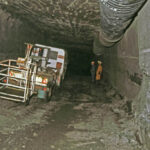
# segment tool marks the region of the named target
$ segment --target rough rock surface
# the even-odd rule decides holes
[[[83,47],[84,48],[88,48],[90,44],[91,45],[93,40],[94,34],[99,29],[100,19],[99,1],[95,0],[19,0],[21,1],[15,0],[0,0],[0,4],[1,8],[10,13],[13,17],[18,18],[24,22],[28,22],[32,27],[32,28],[36,28],[43,32],[47,38],[47,39],[51,45],[54,44],[60,46],[70,47],[70,46],[79,48]]]
[[[24,43],[27,42],[33,43],[42,42],[44,41],[44,35],[42,35],[40,31],[38,33],[36,29],[32,29],[29,25],[29,24],[24,22],[24,23],[18,19],[12,17],[11,14],[4,11],[0,9],[0,60],[8,59],[12,58],[23,57],[25,54],[25,47]]]

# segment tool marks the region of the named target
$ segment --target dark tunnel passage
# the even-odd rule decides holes
[[[90,64],[92,60],[94,57],[94,55],[92,51],[87,53],[86,54],[83,50],[83,52],[80,50],[69,50],[67,51],[68,53],[68,72],[67,70],[68,75],[75,75],[90,76],[90,69],[91,65]]]
[[[38,44],[64,49],[67,53],[67,71],[64,79],[60,87],[55,87],[50,101],[46,102],[36,97],[34,93],[28,106],[24,106],[24,103],[9,101],[0,95],[0,149],[5,150],[80,150],[149,150],[150,148],[150,88],[150,56],[149,58],[150,50],[150,18],[150,1],[146,0],[49,0],[0,0],[0,65],[2,60],[24,58],[27,52],[25,43]],[[91,62],[95,60],[95,66],[97,70],[98,60],[102,61],[103,72],[102,73],[102,79],[98,82],[92,82],[91,77]],[[15,93],[13,88],[8,90],[9,94]],[[2,73],[0,69],[0,84],[2,80],[1,81]],[[47,92],[47,87],[42,90]],[[26,80],[30,77],[26,75]],[[0,91],[3,87],[0,85]]]

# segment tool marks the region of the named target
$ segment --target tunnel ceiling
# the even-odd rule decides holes
[[[64,47],[71,47],[84,49],[87,48],[92,45],[94,34],[96,32],[99,30],[100,18],[99,1],[97,0],[0,0],[0,5],[2,9],[8,12],[14,17],[18,18],[24,22],[24,21],[30,23],[31,27],[36,28],[42,32],[44,33],[48,40],[48,42],[57,45]]]

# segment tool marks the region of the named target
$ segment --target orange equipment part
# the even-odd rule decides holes
[[[57,61],[56,67],[57,69],[61,69],[62,65],[62,63],[58,62]]]
[[[30,49],[34,46],[32,44],[27,44],[27,49]]]

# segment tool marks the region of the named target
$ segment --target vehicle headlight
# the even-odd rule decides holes
[[[36,77],[36,82],[38,82],[42,83],[42,77]]]

